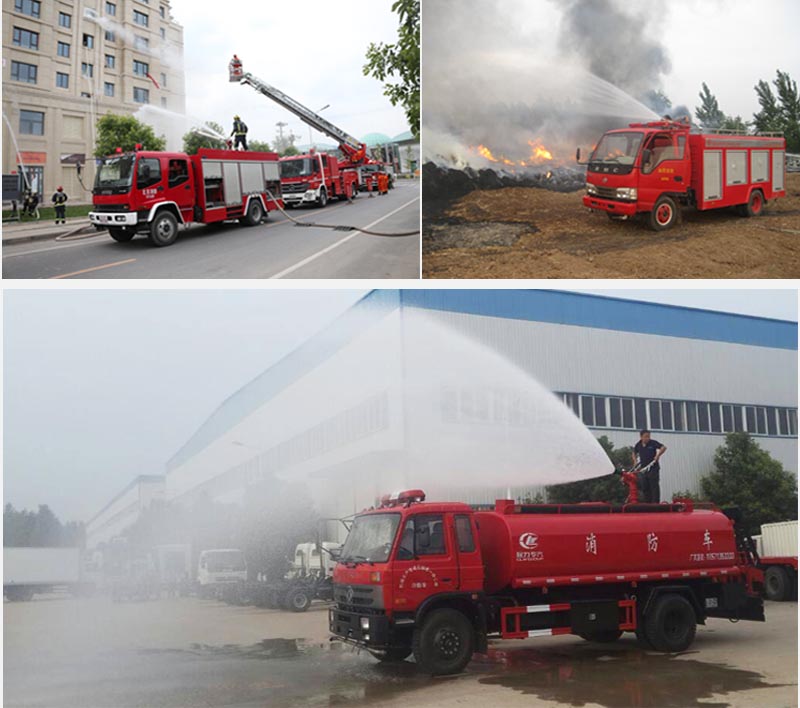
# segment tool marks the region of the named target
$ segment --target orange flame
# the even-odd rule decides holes
[[[531,150],[530,157],[525,160],[514,161],[501,154],[497,156],[486,146],[481,144],[476,147],[470,147],[470,149],[491,162],[504,164],[510,167],[520,166],[527,167],[541,163],[543,161],[550,161],[554,160],[553,154],[542,144],[541,140],[537,139],[528,141],[528,145]]]
[[[537,139],[538,140],[529,140],[528,143],[532,150],[531,155],[531,160],[553,160],[553,154],[542,145],[541,141]]]

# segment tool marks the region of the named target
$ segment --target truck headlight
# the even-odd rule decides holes
[[[617,198],[622,199],[632,200],[636,200],[638,196],[638,192],[637,188],[617,188],[616,193]]]
[[[598,193],[595,185],[587,182],[586,185],[586,189],[588,194],[596,195]]]
[[[370,622],[368,617],[361,617],[360,620],[360,626],[362,631],[368,631]]]

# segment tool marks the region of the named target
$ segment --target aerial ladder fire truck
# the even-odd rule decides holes
[[[312,147],[307,154],[281,158],[281,184],[284,202],[288,206],[312,203],[324,207],[331,198],[351,199],[356,197],[362,183],[384,195],[388,189],[389,177],[383,166],[370,158],[366,145],[283,92],[248,72],[244,72],[241,60],[235,54],[229,65],[229,78],[231,82],[250,86],[295,115],[312,128],[336,141],[344,157],[340,160],[335,156],[317,152]]]

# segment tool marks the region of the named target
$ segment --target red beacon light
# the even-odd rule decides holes
[[[117,147],[115,151],[117,155],[118,154],[122,154],[123,152],[122,148],[121,147]]]
[[[138,151],[142,149],[142,145],[141,143],[137,143],[135,146],[135,151]]]
[[[426,498],[425,491],[418,489],[401,491],[397,496],[397,503],[409,505],[412,503],[424,502]]]

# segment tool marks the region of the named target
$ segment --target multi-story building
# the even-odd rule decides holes
[[[23,166],[31,187],[47,197],[61,184],[73,201],[88,201],[91,195],[79,182],[76,164],[84,165],[82,182],[89,191],[94,178],[94,152],[96,121],[105,114],[132,114],[147,104],[183,114],[185,107],[183,59],[183,29],[173,18],[168,0],[3,0],[3,175],[22,175]]]

